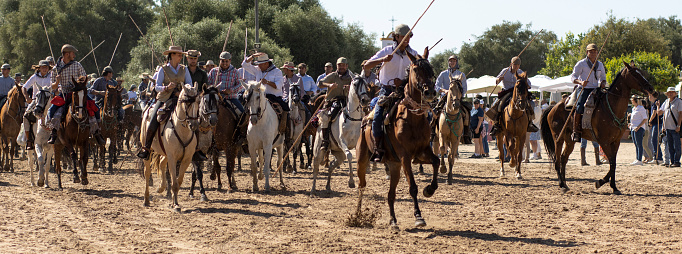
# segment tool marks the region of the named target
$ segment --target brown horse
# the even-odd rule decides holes
[[[622,193],[617,189],[615,182],[616,158],[623,132],[627,129],[627,110],[630,96],[633,89],[644,93],[656,95],[653,86],[645,79],[637,68],[624,62],[625,67],[617,74],[612,84],[597,102],[591,120],[593,129],[591,131],[584,128],[582,138],[598,142],[609,160],[610,170],[603,179],[599,179],[596,183],[596,188],[600,188],[604,184],[609,182],[614,194]],[[541,134],[547,153],[554,163],[554,167],[558,175],[559,187],[566,193],[569,189],[566,184],[565,174],[567,161],[576,143],[571,140],[572,124],[568,124],[563,135],[559,136],[566,121],[573,122],[573,115],[569,116],[571,110],[565,110],[565,100],[558,103],[554,107],[543,112],[541,120]],[[562,148],[565,142],[566,147]]]
[[[2,157],[0,161],[4,170],[14,172],[13,159],[15,153],[19,147],[16,142],[17,137],[19,133],[23,119],[23,115],[26,107],[24,106],[26,101],[20,86],[15,84],[15,85],[8,93],[6,102],[0,111],[0,139],[2,147]]]
[[[424,197],[431,197],[438,187],[438,177],[439,159],[433,152],[429,143],[431,133],[429,123],[427,119],[428,111],[432,109],[427,103],[434,100],[437,94],[434,88],[434,83],[435,76],[433,68],[428,61],[428,47],[424,52],[424,56],[414,56],[408,52],[408,56],[412,63],[408,69],[408,81],[404,91],[405,98],[398,104],[395,116],[389,116],[391,125],[387,126],[385,134],[387,142],[384,143],[387,152],[383,159],[390,173],[390,188],[388,194],[388,201],[390,213],[390,224],[393,228],[397,228],[397,220],[395,216],[394,206],[396,195],[396,188],[399,182],[402,168],[409,184],[409,191],[414,203],[415,226],[421,227],[426,225],[419,208],[417,198],[418,190],[411,167],[411,163],[430,163],[434,168],[433,178],[430,185],[426,186],[423,192]],[[373,145],[373,137],[371,133],[371,124],[363,124],[361,137],[356,147],[356,152],[359,182],[359,187],[363,189],[366,185],[365,175],[370,161],[370,156],[375,149]]]
[[[142,117],[142,111],[136,110],[133,104],[128,104],[130,105],[123,106],[124,114],[124,118],[121,125],[124,130],[124,139],[127,149],[131,150],[130,142],[132,141],[138,147],[142,146],[138,138],[141,125]]]
[[[58,141],[54,145],[55,169],[58,179],[58,189],[62,188],[61,174],[62,170],[61,165],[61,158],[63,150],[71,156],[74,176],[74,183],[88,184],[87,173],[87,164],[89,153],[88,141],[90,136],[90,126],[88,120],[89,117],[87,107],[87,91],[86,86],[88,78],[82,75],[78,80],[73,80],[75,87],[72,94],[69,108],[61,127],[58,131]],[[80,161],[75,149],[75,147],[80,151]],[[80,166],[80,177],[79,175],[78,166]]]
[[[449,76],[450,82],[450,86],[447,93],[447,99],[436,125],[436,133],[439,137],[434,139],[434,146],[438,145],[440,160],[440,172],[444,174],[447,170],[448,176],[447,184],[452,184],[452,171],[454,160],[459,157],[458,148],[464,129],[463,123],[466,118],[463,116],[467,113],[461,109],[461,101],[463,96],[462,79],[462,75],[454,76]],[[448,154],[448,169],[445,168],[445,155]],[[448,152],[448,147],[450,151]]]
[[[529,121],[526,109],[529,102],[528,97],[528,80],[525,72],[521,74],[516,74],[517,81],[513,89],[513,93],[509,103],[503,110],[500,124],[501,128],[496,137],[497,143],[497,147],[507,147],[507,151],[511,158],[509,166],[516,169],[516,179],[522,179],[521,172],[522,150],[525,143],[527,132],[527,124],[521,124]],[[501,178],[505,176],[504,167],[504,150],[500,148],[500,154],[499,158],[501,165],[500,174]]]
[[[95,157],[93,162],[95,171],[99,168],[101,173],[107,172],[111,174],[113,170],[113,164],[117,162],[118,141],[120,136],[119,130],[123,119],[119,119],[118,113],[122,106],[121,91],[120,92],[121,87],[118,85],[107,85],[102,109],[100,110],[101,118],[101,133],[103,138],[111,141],[108,149],[109,155],[108,164],[105,171],[105,155],[107,151],[107,146],[97,146],[99,150],[99,153],[95,153]]]

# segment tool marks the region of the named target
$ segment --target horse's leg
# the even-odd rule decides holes
[[[407,180],[409,184],[409,193],[413,200],[415,221],[415,227],[422,227],[426,225],[426,224],[422,216],[419,208],[417,194],[418,196],[418,190],[411,167],[411,160],[408,158],[402,158],[402,169],[406,176]],[[434,190],[429,194],[427,190],[428,186],[424,190],[424,195],[428,197],[432,195]],[[434,165],[434,175],[436,175],[438,171],[438,161]]]
[[[359,188],[366,188],[366,173],[369,167],[370,158],[369,154],[369,150],[366,143],[364,132],[362,132],[360,137],[356,146],[357,167],[357,171],[359,182]]]
[[[396,197],[396,188],[399,182],[400,178],[400,174],[401,164],[393,162],[387,162],[386,165],[388,169],[390,177],[389,178],[390,183],[389,188],[387,200],[388,201],[389,209],[390,220],[389,224],[392,228],[397,230],[398,228],[396,216],[395,217],[394,205]],[[361,184],[363,184],[363,178],[360,183],[361,187],[365,187]],[[416,185],[415,187],[415,197],[416,195]]]
[[[447,148],[450,144],[449,140],[445,140],[443,136],[445,135],[442,134],[438,135],[439,142],[439,151],[440,163],[440,167],[441,173],[444,173],[446,169],[445,166],[445,155],[447,152]],[[452,171],[448,172],[448,177],[447,184],[450,185],[452,184]]]
[[[350,142],[355,142],[357,145],[357,140],[350,140],[346,141],[345,139],[341,138],[338,139],[340,140],[339,144],[341,151],[334,153],[334,155],[337,159],[338,162],[341,158],[345,158],[345,161],[347,161],[349,170],[349,174],[348,187],[351,188],[355,188],[355,183],[353,175],[353,167],[352,165],[353,155],[348,147],[351,145]],[[338,163],[340,168],[343,162],[340,163]]]
[[[517,157],[517,162],[515,166],[516,175],[515,176],[518,180],[522,179],[521,172],[520,170],[524,155],[523,150],[525,143],[523,142],[517,142],[516,148],[518,149],[516,157]],[[525,138],[524,138],[520,140],[525,140]]]
[[[595,184],[597,189],[608,182],[609,182],[614,194],[619,195],[622,193],[617,189],[615,182],[616,159],[617,155],[617,150],[620,144],[618,143],[614,143],[603,146],[602,145],[602,149],[609,160],[610,168],[608,172],[603,179],[599,179]]]
[[[10,172],[14,172],[13,160],[15,156],[15,153],[18,151],[17,146],[19,146],[14,143],[16,142],[10,142],[11,148],[10,147],[11,152],[10,161]]]
[[[191,183],[190,187],[189,196],[190,198],[194,198],[193,192],[195,187],[195,184],[197,180],[197,174],[198,176],[197,170],[201,170],[199,168],[199,162],[195,161],[193,161],[192,164],[194,168],[194,170],[192,173]]]
[[[74,183],[79,183],[81,182],[80,178],[78,174],[78,168],[76,164],[77,160],[77,155],[75,151],[73,146],[69,145],[66,145],[65,148],[66,153],[68,154],[71,159],[71,161],[70,163],[73,168],[74,179],[73,180]]]
[[[255,144],[251,144],[253,145],[249,145],[249,155],[251,158],[251,162],[250,166],[252,179],[252,190],[253,192],[257,192],[259,191],[258,182],[258,177],[259,171],[257,167],[258,164],[260,151],[257,151],[257,149],[255,149]],[[262,158],[262,154],[260,157]]]
[[[504,137],[501,132],[497,135],[497,138],[496,138],[499,155],[499,159],[501,167],[500,170],[500,177],[505,177],[504,164],[505,157],[504,146],[505,146]]]
[[[219,161],[220,153],[221,152],[217,149],[214,150],[213,159],[213,173],[211,174],[215,174],[215,178],[213,179],[217,179],[217,190],[220,191],[222,190],[222,182],[220,174],[221,174],[221,169]],[[228,180],[229,182],[229,178],[228,176]]]
[[[117,161],[118,151],[118,138],[113,138],[115,139],[111,142],[115,145],[110,145],[109,148],[109,160],[107,170],[109,174],[113,174],[113,164],[119,162]]]
[[[312,196],[315,194],[316,190],[316,183],[317,177],[319,173],[319,168],[322,162],[322,154],[320,153],[321,139],[321,132],[320,134],[315,136],[314,147],[312,164],[311,164],[313,172],[312,181],[313,179],[310,195]]]
[[[234,146],[230,146],[232,147],[228,147],[225,151],[226,157],[226,174],[228,178],[229,185],[228,191],[230,192],[234,192],[238,189],[236,183],[235,176],[234,178],[235,159],[237,151],[238,150]]]
[[[87,165],[89,153],[89,149],[86,149],[87,144],[80,148],[80,155],[81,159],[79,160],[78,160],[81,172],[81,184],[86,186],[89,182],[87,176]]]
[[[177,169],[178,165],[177,158],[175,158],[171,156],[172,157],[167,157],[167,166],[168,174],[170,177],[170,188],[168,188],[172,190],[172,204],[171,206],[175,212],[181,212],[181,209],[179,205],[177,195],[179,190],[178,175]]]
[[[54,160],[55,164],[54,169],[55,167],[55,174],[57,175],[58,185],[58,189],[62,190],[61,171],[61,159],[62,153],[60,152],[54,152]],[[54,147],[54,151],[62,151],[63,147],[62,145],[53,145]]]
[[[280,163],[284,155],[285,150],[285,146],[283,145],[276,147],[277,150],[278,158],[277,162],[279,166]],[[281,190],[286,190],[286,186],[283,181],[283,174],[282,170],[279,170],[279,174],[280,186]]]
[[[445,148],[450,147],[450,153],[447,154],[448,160],[448,168],[447,170],[448,184],[452,184],[453,182],[453,175],[452,170],[455,158],[457,157],[457,152],[458,144],[459,140],[455,137],[454,140],[449,140],[446,142],[450,143]],[[441,156],[445,157],[447,155],[444,155],[441,149]],[[444,160],[440,162],[444,164]],[[441,165],[442,168],[446,165]]]
[[[426,197],[430,197],[434,194],[438,187],[438,177],[440,160],[432,151],[430,147],[426,148],[420,155],[419,153],[420,160],[425,161],[430,161],[433,169],[433,178],[430,185],[426,186],[423,191],[423,195]],[[411,173],[411,168],[410,171]]]
[[[331,191],[331,178],[334,170],[338,167],[340,168],[344,161],[341,160],[341,158],[345,158],[346,155],[341,151],[336,150],[332,150],[331,153],[335,158],[334,163],[330,163],[328,170],[328,176],[327,180],[326,189],[327,191]],[[349,182],[349,186],[352,179],[352,171],[351,174],[351,179]]]
[[[555,150],[556,161],[555,165],[557,172],[559,180],[559,186],[564,193],[570,190],[567,185],[565,174],[565,169],[570,155],[574,147],[575,143],[570,140],[566,140],[560,139],[555,143],[556,151]],[[564,149],[564,143],[566,146]]]

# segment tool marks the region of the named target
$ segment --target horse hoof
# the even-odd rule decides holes
[[[104,168],[102,168],[98,170],[100,172],[98,173],[104,174],[108,173],[107,172]]]
[[[284,191],[285,190],[287,189],[286,185],[282,184],[280,184],[280,189]]]
[[[603,184],[601,179],[599,180],[595,183],[596,190],[597,189],[599,189]]]
[[[445,166],[441,166],[440,169],[440,173],[443,174],[447,173],[447,170]]]
[[[180,207],[179,206],[175,206],[173,209],[173,211],[177,213],[181,213],[182,212]]]
[[[73,183],[79,183],[82,181],[78,178],[74,178],[73,181]]]
[[[453,180],[452,179],[448,179],[447,182],[448,185],[452,185],[453,184]]]
[[[614,190],[613,193],[615,195],[622,195],[621,191],[617,190]]]
[[[89,183],[87,178],[83,178],[81,182],[82,185],[88,185],[88,183]]]
[[[210,176],[210,180],[216,180],[216,175],[215,174],[211,174]]]
[[[521,174],[516,174],[516,176],[517,180],[521,180],[522,178]]]
[[[261,180],[265,179],[264,178],[264,175],[261,173],[258,174],[258,179]]]
[[[42,187],[44,186],[44,180],[38,180],[37,185],[37,186]]]
[[[564,192],[564,194],[568,192],[570,189],[567,187],[562,187],[561,190],[563,194]]]
[[[220,191],[222,190],[222,186],[220,183],[217,187],[217,190]]]
[[[209,200],[205,194],[202,194],[201,197],[200,201],[201,200],[203,202],[208,202]]]
[[[390,223],[390,225],[391,229],[395,230],[399,230],[399,228],[396,221],[395,220],[391,220]]]
[[[190,194],[189,197],[191,199],[195,198],[194,197],[194,195]]]
[[[415,223],[415,227],[421,228],[422,227],[426,226],[426,223],[424,219],[420,217],[416,219]]]
[[[423,191],[423,195],[428,198],[429,197],[431,197],[435,192],[435,190],[432,186],[431,188],[431,185],[427,185],[424,189]]]
[[[145,201],[143,204],[143,207],[150,207],[150,202],[149,201]]]
[[[348,185],[349,188],[355,188],[356,187],[354,182],[349,182]]]

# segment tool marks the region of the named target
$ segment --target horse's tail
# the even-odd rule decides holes
[[[549,123],[548,116],[552,108],[548,108],[542,113],[541,120],[541,134],[545,149],[550,159],[554,162],[556,161],[556,156],[555,152],[556,152],[555,142],[553,137],[551,128]]]

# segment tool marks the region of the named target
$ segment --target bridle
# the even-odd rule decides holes
[[[257,109],[255,113],[251,110],[251,99],[255,92],[251,91],[249,91],[248,95],[245,99],[249,108],[249,116],[256,116],[259,121],[261,119],[263,114],[261,106],[261,101],[262,94],[261,96],[262,91],[258,91],[258,96],[255,97],[260,101],[258,101],[258,105]],[[249,88],[251,89],[258,89],[252,87]]]

